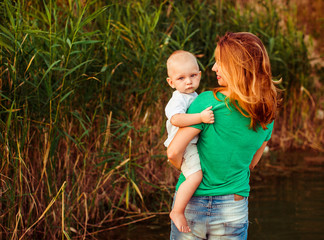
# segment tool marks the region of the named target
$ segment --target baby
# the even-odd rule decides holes
[[[168,147],[179,128],[201,123],[214,123],[214,114],[210,107],[209,107],[200,113],[194,114],[186,114],[186,112],[192,102],[198,95],[195,91],[199,86],[201,75],[197,61],[194,55],[189,52],[181,50],[178,50],[171,54],[167,61],[167,71],[168,75],[167,82],[171,87],[176,89],[173,94],[166,107],[165,112],[168,119],[166,125],[168,136],[167,140],[163,143]],[[177,192],[173,208],[170,214],[170,217],[180,232],[187,232],[191,231],[187,223],[184,213],[187,204],[202,180],[202,174],[198,152],[196,144],[199,137],[195,137],[188,145],[184,154],[181,170],[186,179],[181,185]]]

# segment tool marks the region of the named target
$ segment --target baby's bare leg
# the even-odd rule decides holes
[[[202,179],[202,171],[200,170],[188,176],[184,182],[179,187],[177,192],[175,201],[174,206],[170,214],[170,217],[180,232],[187,232],[191,231],[187,223],[184,213],[186,206],[197,188],[199,185]]]

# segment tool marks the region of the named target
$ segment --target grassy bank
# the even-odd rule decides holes
[[[101,229],[118,225],[120,221],[129,222],[150,216],[154,213],[168,211],[177,174],[167,163],[163,143],[166,138],[164,108],[171,92],[165,81],[165,61],[169,54],[177,49],[185,49],[197,55],[204,76],[199,92],[215,86],[215,76],[210,70],[213,63],[213,54],[218,36],[228,31],[251,31],[262,39],[268,49],[275,77],[284,79],[281,86],[284,91],[285,103],[279,115],[271,145],[273,149],[309,148],[323,152],[324,132],[320,113],[324,109],[323,86],[314,84],[314,78],[303,33],[297,30],[294,13],[274,5],[270,0],[256,5],[237,6],[229,1],[193,1],[189,3],[168,1],[109,1],[106,6],[104,1],[33,1],[23,0],[13,1],[5,0],[0,3],[0,130],[1,183],[0,198],[1,237],[10,239],[88,238]]]

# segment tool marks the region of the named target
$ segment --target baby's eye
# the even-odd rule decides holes
[[[184,80],[184,77],[179,77],[178,80]]]
[[[192,78],[197,76],[197,74],[192,74],[191,76]]]

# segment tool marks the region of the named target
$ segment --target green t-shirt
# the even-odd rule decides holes
[[[224,101],[226,96],[219,92],[216,94],[220,101],[215,98],[212,91],[207,91],[200,94],[189,107],[187,113],[199,113],[211,105],[214,113],[215,121],[212,125],[203,123],[191,126],[201,130],[197,144],[203,175],[203,179],[193,196],[214,196],[232,194],[238,194],[245,197],[249,196],[250,189],[249,182],[250,173],[249,166],[254,155],[264,142],[270,139],[273,127],[273,122],[267,126],[268,129],[264,130],[260,127],[255,131],[249,128],[250,119],[244,116],[234,107],[228,103],[228,108]],[[176,188],[176,190],[185,179],[181,173]]]

